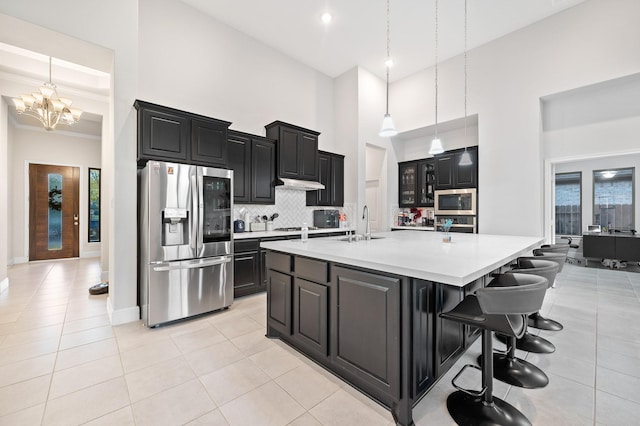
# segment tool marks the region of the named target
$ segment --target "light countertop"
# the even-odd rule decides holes
[[[257,238],[263,238],[289,236],[301,235],[301,231],[251,231],[253,232],[234,233],[234,240]],[[349,230],[353,231],[353,228],[322,228],[324,229],[309,230],[309,235],[321,234],[334,233],[339,232],[345,234]]]
[[[442,242],[443,232],[389,232],[373,235],[384,238],[353,242],[341,241],[341,237],[313,238],[304,243],[299,240],[278,241],[261,243],[262,248],[390,273],[458,286],[463,286],[495,270],[519,256],[531,254],[531,250],[540,246],[544,239],[538,237],[453,233],[451,243]]]
[[[394,230],[404,230],[423,231],[434,231],[436,227],[430,226],[421,226],[415,225],[417,226],[392,226],[391,229]]]

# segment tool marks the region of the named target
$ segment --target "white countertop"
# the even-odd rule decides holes
[[[301,235],[301,231],[251,231],[253,232],[234,233],[234,240],[256,238],[260,238],[277,237],[286,236]],[[340,232],[346,235],[347,230],[353,230],[353,228],[322,228],[324,229],[308,230],[310,235],[316,234],[333,233]]]
[[[298,240],[262,242],[260,247],[273,250],[385,272],[458,286],[463,286],[491,272],[519,256],[531,254],[531,250],[540,246],[544,239],[538,237],[451,233],[452,243],[442,243],[443,232],[389,232],[374,234],[385,238],[354,242],[339,241],[341,237],[313,238],[304,243]]]
[[[424,231],[434,231],[436,227],[430,226],[422,226],[417,225],[413,226],[392,226],[391,229],[394,230],[405,230]]]

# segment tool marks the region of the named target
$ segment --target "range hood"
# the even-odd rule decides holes
[[[285,188],[308,191],[315,190],[325,189],[325,186],[319,182],[296,179],[286,178],[279,178],[279,181],[282,182],[281,186]]]

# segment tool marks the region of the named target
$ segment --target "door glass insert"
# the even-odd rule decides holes
[[[58,174],[50,173],[48,175],[48,250],[62,250],[62,175]]]
[[[100,242],[100,188],[101,169],[93,168],[89,168],[89,213],[88,211],[89,219],[88,242]]]
[[[204,203],[203,210],[203,242],[207,243],[223,241],[229,241],[231,236],[231,194],[230,179],[217,177],[203,176],[203,199]]]

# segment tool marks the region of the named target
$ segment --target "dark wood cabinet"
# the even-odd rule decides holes
[[[334,290],[331,294],[331,333],[330,351],[332,363],[344,372],[353,382],[386,395],[399,396],[400,390],[400,303],[400,295],[401,279],[343,267],[332,267],[331,281]]]
[[[418,180],[417,187],[417,207],[433,207],[435,199],[434,197],[435,183],[435,164],[433,159],[428,159],[419,161],[417,167],[417,176]]]
[[[328,300],[329,290],[327,286],[299,278],[295,278],[293,296],[293,337],[303,346],[308,350],[313,351],[322,356],[328,356],[328,329],[329,325],[328,316]]]
[[[274,142],[267,139],[253,137],[251,144],[251,193],[250,202],[254,204],[275,204],[275,186],[276,148]]]
[[[188,118],[170,109],[159,106],[136,101],[135,105],[138,113],[137,127],[138,135],[138,164],[143,165],[149,160],[185,162],[189,161],[189,153],[188,146],[190,131]]]
[[[307,191],[306,196],[307,200],[306,202],[307,206],[343,206],[344,202],[344,156],[327,152],[319,151],[318,160],[319,182],[325,186],[325,190]]]
[[[468,165],[459,165],[460,161],[465,149],[450,151],[435,156],[435,189],[440,190],[444,189],[465,188],[473,188],[477,187],[478,177],[478,146],[466,148],[470,156],[472,164]]]
[[[407,162],[399,163],[399,207],[415,207],[417,200],[416,196],[417,190],[418,173],[416,160],[411,162]]]
[[[234,203],[251,203],[251,139],[249,135],[244,134],[230,130],[228,136],[227,144],[228,156],[228,167],[233,170],[234,186]]]
[[[191,159],[194,163],[199,164],[223,167],[227,167],[227,135],[229,123],[211,119],[206,120],[202,119],[193,119],[191,122]]]
[[[267,137],[277,141],[277,165],[278,177],[317,181],[318,179],[318,137],[320,133],[312,130],[306,129],[290,124],[279,121],[276,121],[265,126]]]
[[[413,295],[412,320],[413,356],[414,361],[413,366],[413,394],[418,395],[427,389],[432,385],[436,378],[433,365],[433,351],[425,349],[433,346],[434,296],[433,283],[421,280],[415,280],[412,287]]]
[[[227,133],[230,122],[219,120],[142,101],[136,100],[133,106],[137,109],[138,151],[137,160],[139,166],[144,166],[148,160],[168,161],[216,167],[227,167]]]
[[[227,142],[228,148],[228,165],[234,172],[234,202],[239,203],[264,204],[275,204],[275,182],[276,152],[275,141],[263,137],[241,132],[230,130]]]
[[[463,324],[449,320],[440,318],[439,313],[448,311],[454,308],[458,303],[462,301],[464,294],[463,288],[455,287],[442,284],[435,284],[435,310],[436,314],[435,325],[435,335],[436,355],[435,364],[436,376],[439,377],[447,371],[455,362],[464,349],[465,337],[465,327]]]
[[[259,246],[260,239],[248,239],[234,242],[234,297],[239,297],[265,290],[261,277],[260,260]]]
[[[435,187],[437,190],[446,189],[451,189],[455,188],[454,181],[454,170],[455,154],[451,153],[447,153],[443,154],[435,155],[435,168],[436,172]]]

